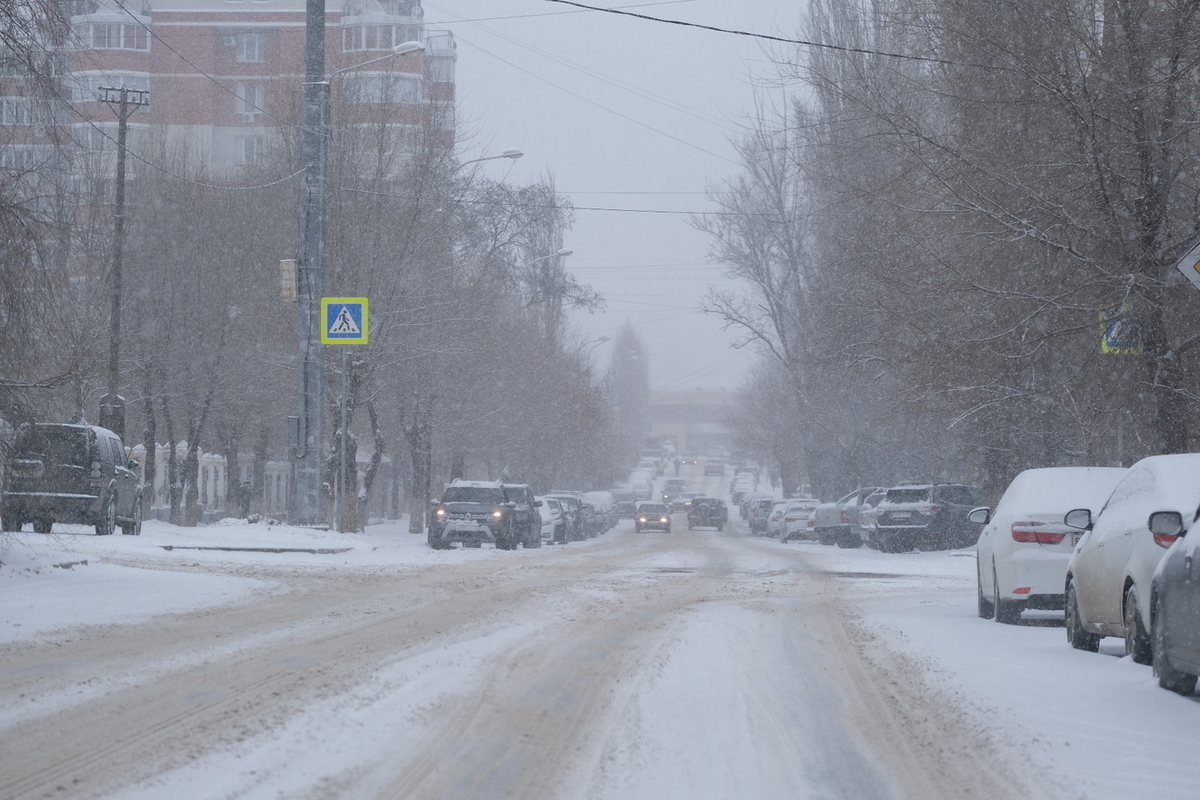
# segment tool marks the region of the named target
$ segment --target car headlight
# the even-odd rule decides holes
[[[447,513],[446,509],[442,508],[438,508],[435,513],[437,517],[444,517]]]
[[[661,519],[660,517],[660,522],[665,523],[666,523],[669,521],[667,517],[662,517]]]
[[[638,521],[643,523],[647,521],[647,518],[645,517],[639,517]]]
[[[492,512],[492,517],[499,520],[503,515],[503,511],[498,509]]]

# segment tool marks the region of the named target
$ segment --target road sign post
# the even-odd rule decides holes
[[[365,344],[369,343],[369,300],[365,297],[334,297],[321,299],[322,343],[342,345]],[[335,517],[339,532],[348,532],[347,508],[350,502],[349,498],[346,451],[348,404],[348,349],[343,347],[341,356],[342,390],[340,403],[339,464],[337,488],[335,495]]]

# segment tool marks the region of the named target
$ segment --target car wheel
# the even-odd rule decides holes
[[[977,564],[977,612],[979,617],[983,619],[992,619],[994,612],[994,604],[986,599],[983,593],[982,582],[981,565]]]
[[[33,521],[33,528],[36,533],[43,534],[49,534],[52,529],[53,521],[48,518],[35,518]]]
[[[96,536],[112,535],[116,527],[116,497],[110,493],[102,516],[95,522]]]
[[[21,530],[23,526],[23,521],[14,513],[2,513],[0,516],[0,530],[7,532],[16,532]]]
[[[998,584],[998,574],[993,563],[993,593],[995,614],[994,618],[997,623],[1014,625],[1020,623],[1023,604],[1019,602],[1002,600]]]
[[[121,524],[122,531],[123,535],[140,535],[142,526],[142,517],[141,498],[134,502],[132,521]]]
[[[1153,659],[1152,644],[1150,637],[1144,627],[1140,613],[1138,593],[1136,587],[1131,585],[1126,590],[1124,599],[1123,618],[1125,634],[1125,651],[1135,663],[1147,665],[1151,664]]]
[[[1073,580],[1067,584],[1065,603],[1065,626],[1068,641],[1073,648],[1097,653],[1101,636],[1086,631],[1083,627],[1078,607],[1078,602]]]
[[[1160,596],[1155,598],[1154,603],[1152,623],[1153,631],[1153,670],[1158,679],[1160,687],[1184,695],[1192,695],[1196,690],[1197,676],[1174,669],[1170,664],[1167,657],[1165,637],[1164,604]]]

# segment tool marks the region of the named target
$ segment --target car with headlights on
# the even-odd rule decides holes
[[[968,517],[983,528],[976,545],[978,613],[980,617],[1008,624],[1017,624],[1024,609],[1062,610],[1065,602],[1064,583],[1068,561],[1083,532],[1066,526],[1063,519],[1067,511],[1078,507],[1099,508],[1128,470],[1122,468],[1093,467],[1056,467],[1024,470],[1012,480],[993,511],[983,507],[972,510]]]
[[[1070,510],[1063,519],[1067,525],[1084,532],[1069,561],[1065,581],[1065,619],[1068,642],[1076,648],[1096,652],[1103,636],[1123,637],[1126,651],[1135,663],[1150,664],[1152,660],[1152,584],[1157,565],[1183,532],[1182,520],[1194,520],[1200,501],[1200,453],[1149,456],[1130,467],[1097,514],[1087,507]]]
[[[515,550],[521,540],[522,529],[517,524],[516,513],[517,503],[509,497],[503,484],[498,481],[469,481],[458,479],[447,485],[440,500],[434,502],[434,509],[427,532],[427,543],[434,549],[449,549],[456,543],[462,543],[464,547],[480,547],[485,541],[494,544],[497,549]]]
[[[649,530],[657,530],[669,533],[671,529],[671,521],[670,510],[666,504],[657,502],[643,501],[638,504],[635,517],[635,532],[639,533]]]

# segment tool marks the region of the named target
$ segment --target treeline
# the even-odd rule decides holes
[[[569,309],[597,307],[601,299],[566,272],[560,252],[573,210],[548,179],[525,187],[490,181],[456,158],[440,119],[403,127],[357,115],[353,125],[335,126],[330,149],[327,251],[327,295],[371,298],[371,343],[351,350],[348,449],[373,453],[362,490],[367,493],[384,455],[400,465],[417,528],[438,482],[455,477],[509,477],[538,487],[607,485],[615,466],[637,446],[615,434],[611,410],[578,335],[564,321]],[[266,137],[262,163],[246,165],[235,178],[212,174],[202,153],[191,151],[140,112],[132,118],[124,250],[120,392],[127,400],[126,445],[147,444],[147,482],[166,469],[173,519],[193,523],[198,519],[198,450],[226,455],[231,483],[240,475],[239,454],[253,454],[256,495],[267,461],[288,458],[287,419],[299,406],[299,310],[280,296],[279,261],[298,257],[301,179],[294,100],[268,98],[283,134]],[[108,364],[114,141],[72,114],[41,34],[7,37],[3,82],[19,91],[45,85],[36,130],[38,158],[0,166],[0,278],[0,422],[10,428],[26,420],[96,420]],[[341,359],[326,352],[326,448],[336,454]],[[53,20],[59,4],[32,1],[8,8],[7,29],[26,20]],[[172,463],[155,464],[154,442],[188,443]],[[30,130],[0,127],[0,148],[14,153]]]
[[[787,88],[740,144],[743,172],[712,192],[725,213],[696,222],[714,238],[713,254],[746,286],[743,292],[712,294],[708,306],[738,327],[766,356],[759,374],[745,389],[747,411],[737,423],[744,444],[777,463],[789,488],[808,481],[822,496],[861,485],[944,478],[976,480],[994,497],[1020,469],[1032,466],[1130,463],[1147,454],[1193,449],[1200,359],[1196,323],[1200,299],[1174,266],[1198,240],[1200,80],[1197,3],[1138,0],[970,2],[966,0],[891,0],[869,3],[815,0],[800,38],[839,48],[802,47],[777,59],[777,85]]]

